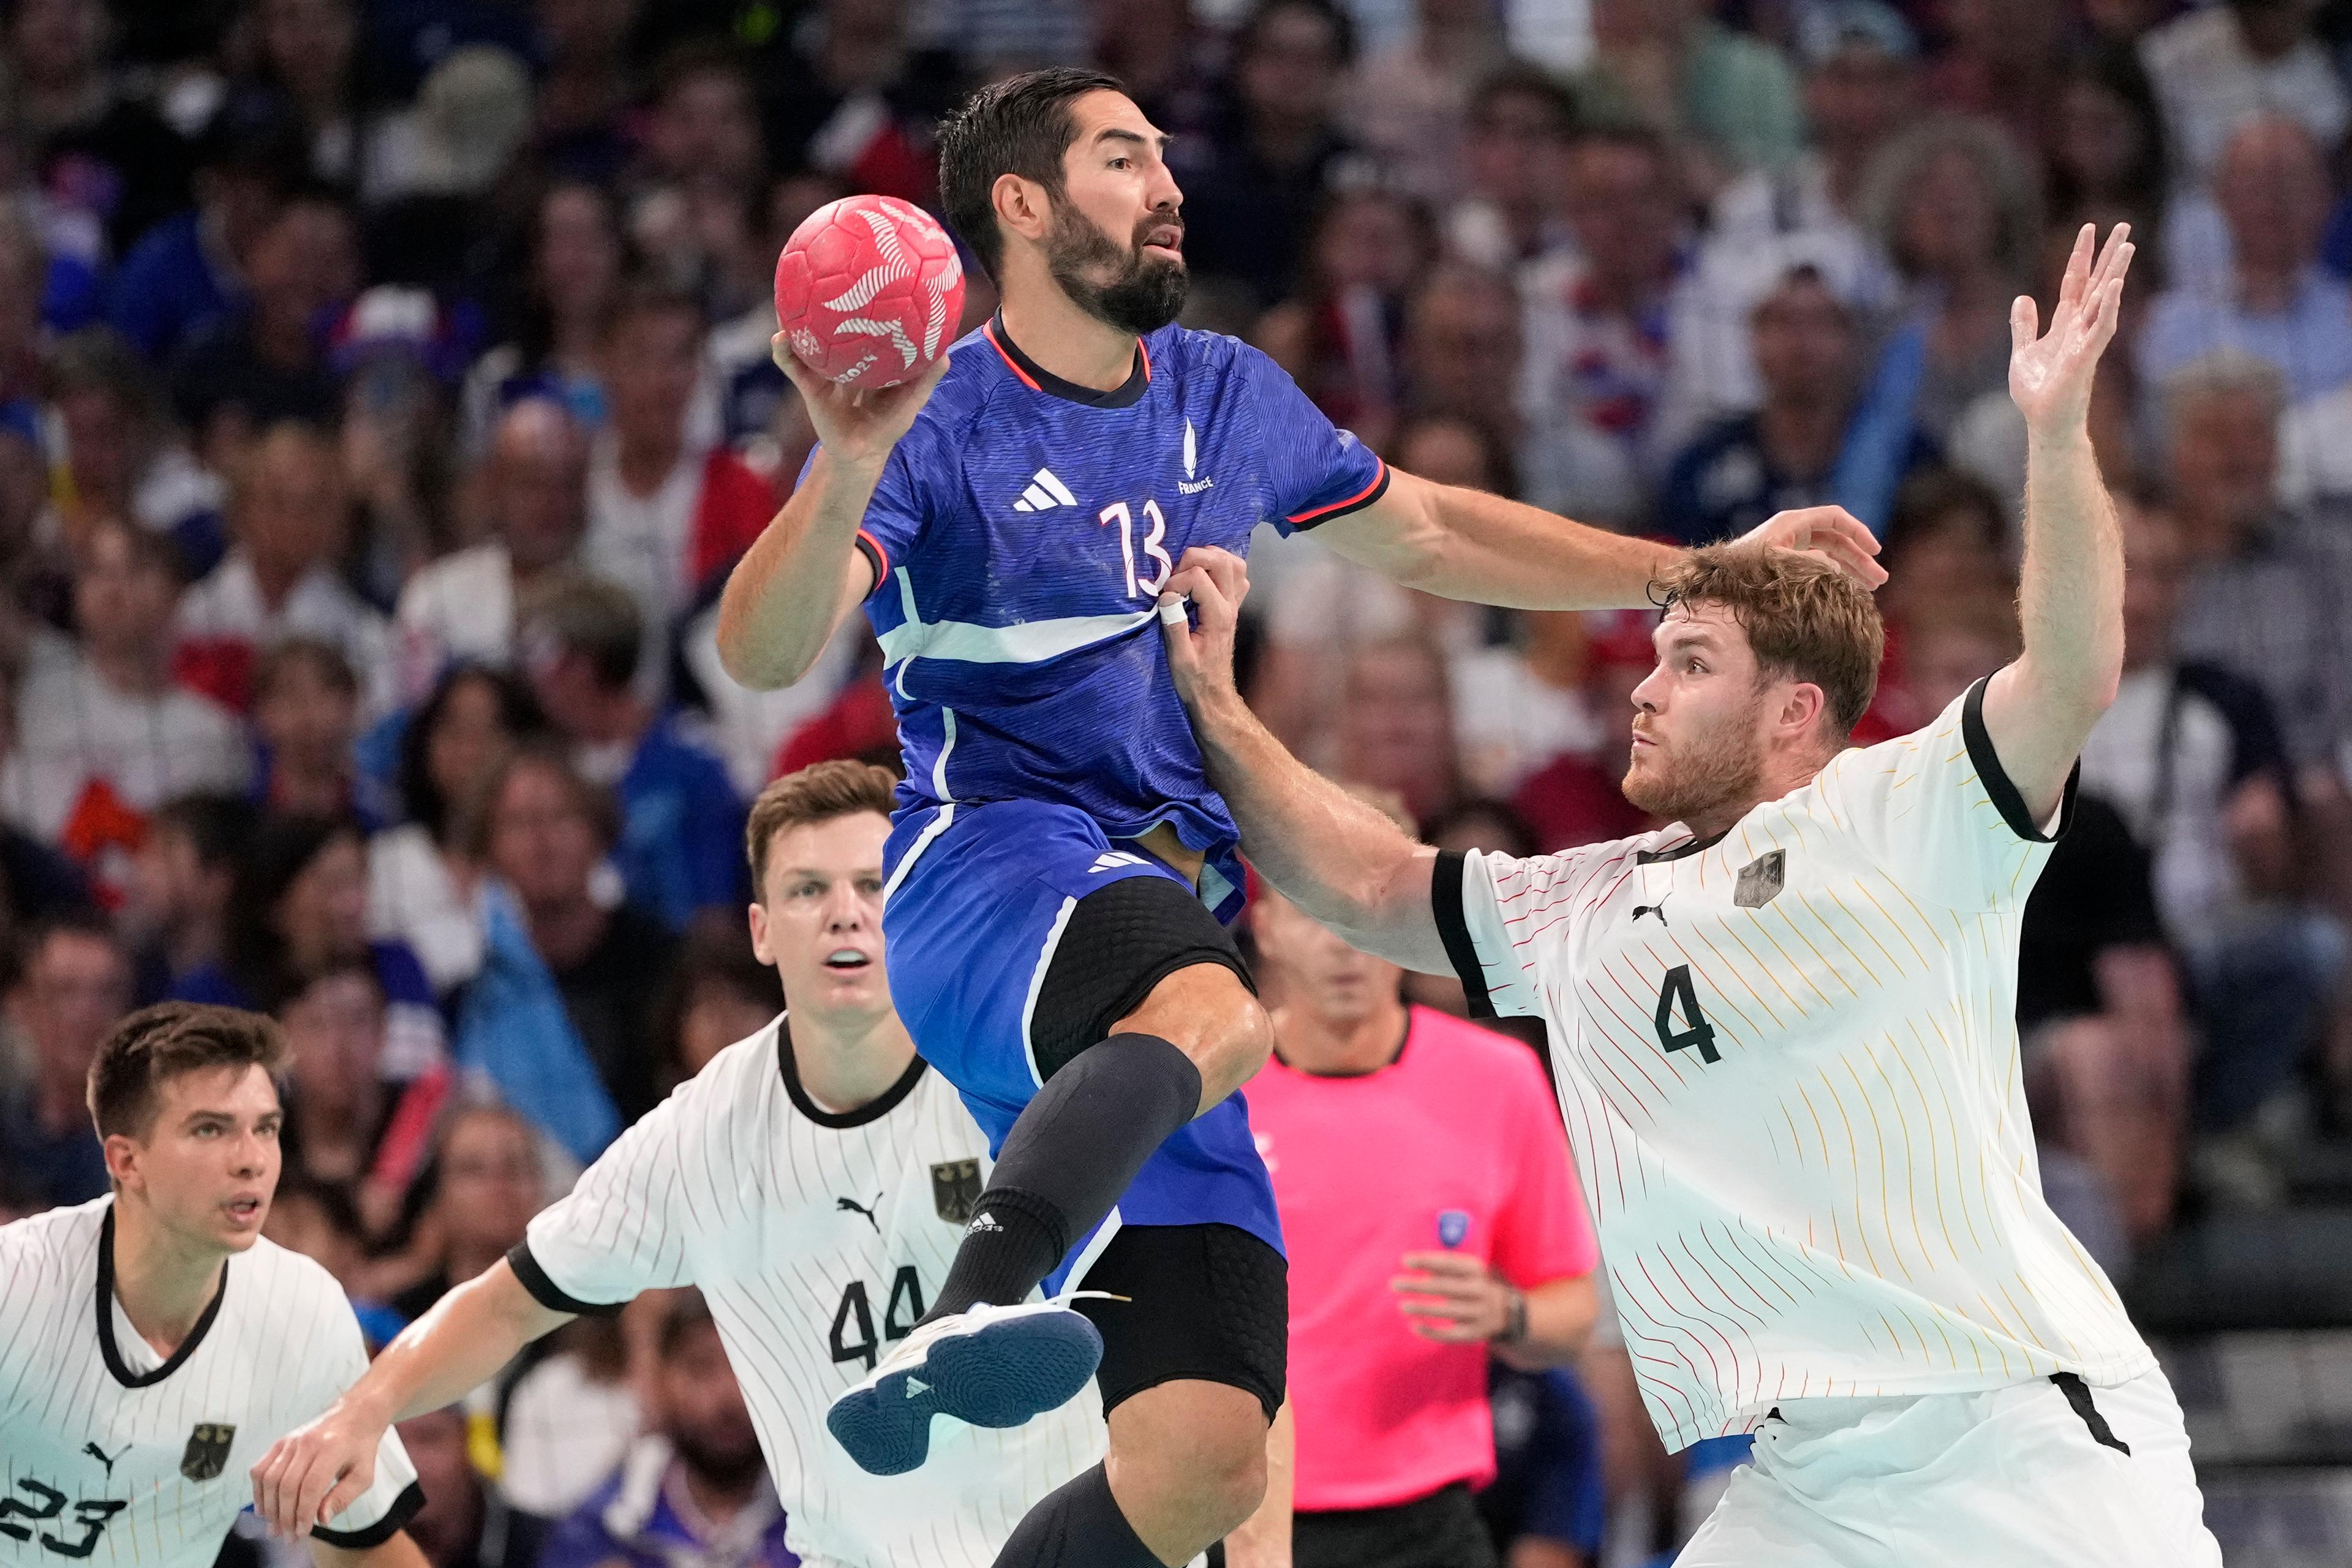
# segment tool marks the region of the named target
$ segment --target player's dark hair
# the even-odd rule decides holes
[[[1740,626],[1758,659],[1759,677],[1809,681],[1822,689],[1832,738],[1842,744],[1871,703],[1884,651],[1884,628],[1874,599],[1856,581],[1824,561],[1790,552],[1734,542],[1693,550],[1651,587],[1652,600],[1669,611],[1677,604],[1722,605]]]
[[[236,1008],[168,1001],[142,1009],[125,1018],[100,1047],[91,1064],[87,1085],[88,1104],[100,1136],[144,1136],[157,1110],[160,1088],[170,1079],[188,1072],[225,1067],[259,1066],[275,1077],[286,1060],[284,1039],[278,1026],[267,1016]]]
[[[1000,282],[1003,244],[995,217],[992,193],[999,177],[1010,174],[1042,184],[1057,202],[1065,192],[1064,157],[1076,133],[1070,105],[1087,93],[1101,90],[1126,92],[1124,82],[1106,73],[1082,68],[1055,67],[1017,74],[982,88],[941,121],[938,132],[940,198],[947,220],[992,279]]]
[[[772,781],[760,793],[750,812],[746,831],[746,847],[755,897],[764,900],[764,872],[767,849],[777,835],[794,828],[866,812],[890,816],[897,780],[888,769],[853,760],[834,760],[814,764]]]

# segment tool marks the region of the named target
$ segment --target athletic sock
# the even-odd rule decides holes
[[[994,1568],[1164,1568],[1160,1558],[1144,1544],[1119,1509],[1108,1485],[1104,1465],[1098,1464],[1050,1494],[1024,1517],[995,1560]]]
[[[1198,1113],[1202,1088],[1199,1068],[1175,1045],[1156,1036],[1122,1033],[1080,1052],[1048,1080],[1021,1114],[1008,1134],[938,1298],[925,1320],[966,1310],[977,1303],[1005,1305],[1020,1302],[1054,1269],[1073,1244],[1106,1216],[1150,1154]]]

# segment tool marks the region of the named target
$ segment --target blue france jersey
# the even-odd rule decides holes
[[[1233,338],[1170,326],[1139,341],[1133,374],[1114,393],[1081,389],[1042,370],[1004,335],[1000,320],[955,344],[953,363],[888,463],[857,538],[877,575],[866,609],[881,644],[908,774],[899,795],[902,814],[946,802],[1031,799],[1081,808],[1113,838],[1134,837],[1166,821],[1187,846],[1212,858],[1202,897],[1218,908],[1237,889],[1234,824],[1213,788],[1168,672],[1155,597],[1189,545],[1215,545],[1242,554],[1261,520],[1290,532],[1372,503],[1389,480],[1382,460],[1326,419],[1273,361]]]

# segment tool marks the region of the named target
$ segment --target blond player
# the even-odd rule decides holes
[[[2111,1286],[2043,1202],[2020,1080],[2013,1016],[2019,914],[2065,817],[2076,754],[2119,679],[2122,568],[2116,525],[2085,432],[2094,367],[2113,332],[2131,247],[2120,227],[2097,257],[2084,230],[2046,336],[2029,300],[2014,305],[2011,390],[2031,432],[2021,656],[1915,735],[1862,751],[1844,744],[1872,692],[1883,637],[1869,596],[1820,560],[1740,545],[1701,551],[1666,575],[1656,668],[1637,689],[1627,796],[1673,826],[1548,858],[1435,854],[1297,764],[1249,716],[1232,689],[1230,647],[1240,563],[1202,552],[1169,585],[1194,601],[1197,632],[1172,597],[1162,602],[1177,681],[1259,872],[1356,944],[1425,971],[1458,973],[1475,1005],[1546,1018],[1569,1131],[1644,1403],[1669,1447],[1752,1428],[1757,1455],[1685,1552],[1683,1563],[2215,1565],[2177,1402]]]

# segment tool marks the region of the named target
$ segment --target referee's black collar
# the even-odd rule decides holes
[[[1118,387],[1106,391],[1081,385],[1055,374],[1035,362],[1015,343],[1006,331],[1000,310],[985,326],[985,334],[1020,380],[1034,390],[1091,407],[1123,408],[1140,401],[1151,379],[1150,354],[1142,338],[1138,337],[1129,375]]]
[[[197,1350],[217,1319],[226,1293],[229,1260],[224,1258],[217,1285],[207,1306],[187,1335],[170,1356],[158,1366],[143,1373],[133,1373],[122,1360],[114,1328],[115,1277],[113,1256],[115,1235],[115,1209],[110,1203],[102,1224],[99,1245],[95,1307],[97,1333],[103,1361],[110,1373],[122,1385],[135,1390],[164,1381]]]
[[[877,1099],[849,1111],[830,1111],[817,1105],[807,1093],[800,1079],[786,1016],[777,1020],[777,1053],[781,1076],[792,1104],[801,1114],[817,1125],[835,1130],[854,1128],[874,1122],[898,1107],[910,1094],[929,1065],[917,1054],[900,1077]]]

